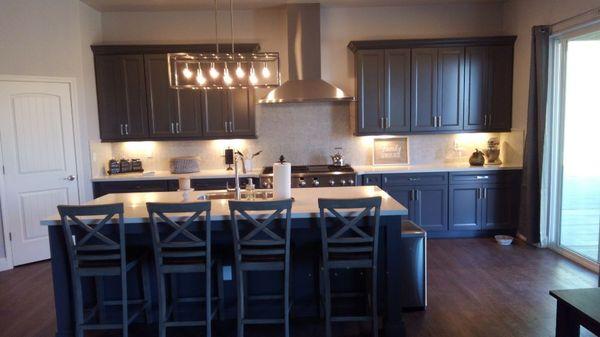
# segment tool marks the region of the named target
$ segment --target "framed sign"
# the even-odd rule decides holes
[[[395,137],[393,138],[374,138],[373,149],[373,165],[409,165],[409,154],[408,137]]]

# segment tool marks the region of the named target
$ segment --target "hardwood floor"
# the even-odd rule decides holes
[[[528,336],[535,337],[553,336],[555,320],[555,301],[547,292],[552,289],[580,288],[597,286],[597,275],[548,250],[537,249],[521,244],[503,247],[488,239],[453,239],[449,240],[430,240],[428,249],[429,293],[429,306],[427,311],[407,313],[405,319],[409,337],[477,336],[494,337]],[[27,337],[32,336],[49,337],[54,335],[54,316],[52,282],[49,262],[41,262],[0,273],[0,336],[12,336]],[[293,335],[318,337],[322,330],[317,326],[296,322]],[[347,327],[338,331],[334,330],[337,336],[356,336],[357,329]],[[249,333],[248,337],[269,335],[278,336],[279,329],[269,329],[270,334],[265,331]],[[581,336],[594,336],[584,331]]]

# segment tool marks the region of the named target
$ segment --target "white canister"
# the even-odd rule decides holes
[[[274,199],[287,199],[291,198],[291,164],[287,162],[279,163],[273,163],[273,193]]]
[[[191,189],[191,181],[190,177],[186,176],[182,176],[184,177],[179,177],[178,181],[179,183],[179,190],[185,191]]]

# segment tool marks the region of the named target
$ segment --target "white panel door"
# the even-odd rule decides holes
[[[61,204],[79,204],[79,198],[76,177],[76,162],[70,85],[66,83],[26,82],[0,82],[0,142],[2,149],[2,163],[4,167],[3,181],[5,200],[1,201],[5,225],[9,227],[14,266],[50,258],[47,228],[40,225],[40,220],[57,212],[56,205]]]

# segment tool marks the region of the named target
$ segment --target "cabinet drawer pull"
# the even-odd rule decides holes
[[[420,178],[408,178],[409,181],[413,182],[420,181]]]
[[[489,176],[476,176],[477,181],[478,180],[482,180],[489,179]]]

